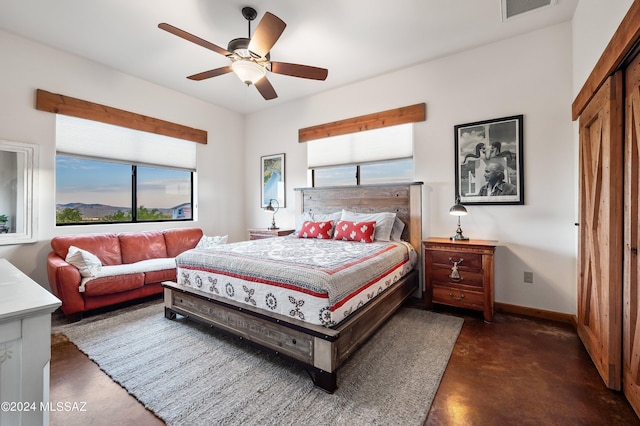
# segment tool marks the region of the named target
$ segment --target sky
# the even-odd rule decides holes
[[[77,202],[91,204],[95,203],[121,207],[128,207],[131,203],[131,166],[122,164],[68,157],[58,155],[56,159],[56,204],[64,204]],[[138,204],[150,208],[169,208],[190,201],[190,172],[139,166],[138,171]]]

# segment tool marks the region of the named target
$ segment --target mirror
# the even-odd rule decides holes
[[[17,244],[21,243],[34,242],[35,238],[33,214],[34,208],[34,176],[36,172],[37,156],[37,145],[24,143],[4,141],[0,140],[0,245]]]

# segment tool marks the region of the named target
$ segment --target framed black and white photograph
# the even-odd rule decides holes
[[[476,204],[480,205],[501,204],[524,204],[523,159],[523,115],[513,116],[459,125],[454,126],[455,136],[455,197],[459,196],[461,204]]]
[[[286,208],[285,191],[285,153],[272,155],[262,156],[260,161],[261,171],[261,207],[267,207],[271,200],[276,200],[279,208]]]

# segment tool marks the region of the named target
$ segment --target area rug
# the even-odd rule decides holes
[[[54,326],[53,333],[63,333],[107,374],[150,410],[170,425],[423,425],[463,323],[463,319],[416,309],[401,308],[337,371],[338,388],[334,394],[329,394],[313,386],[310,377],[304,369],[253,347],[180,317],[175,320],[164,319],[162,303],[149,304],[84,319],[76,323]]]

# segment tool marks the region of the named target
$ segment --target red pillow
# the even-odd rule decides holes
[[[367,243],[372,243],[375,230],[375,221],[360,222],[338,221],[338,222],[335,228],[334,240],[357,241]]]
[[[333,226],[333,221],[319,222],[305,221],[302,226],[298,234],[298,238],[308,238],[327,239],[331,239],[332,230]]]

